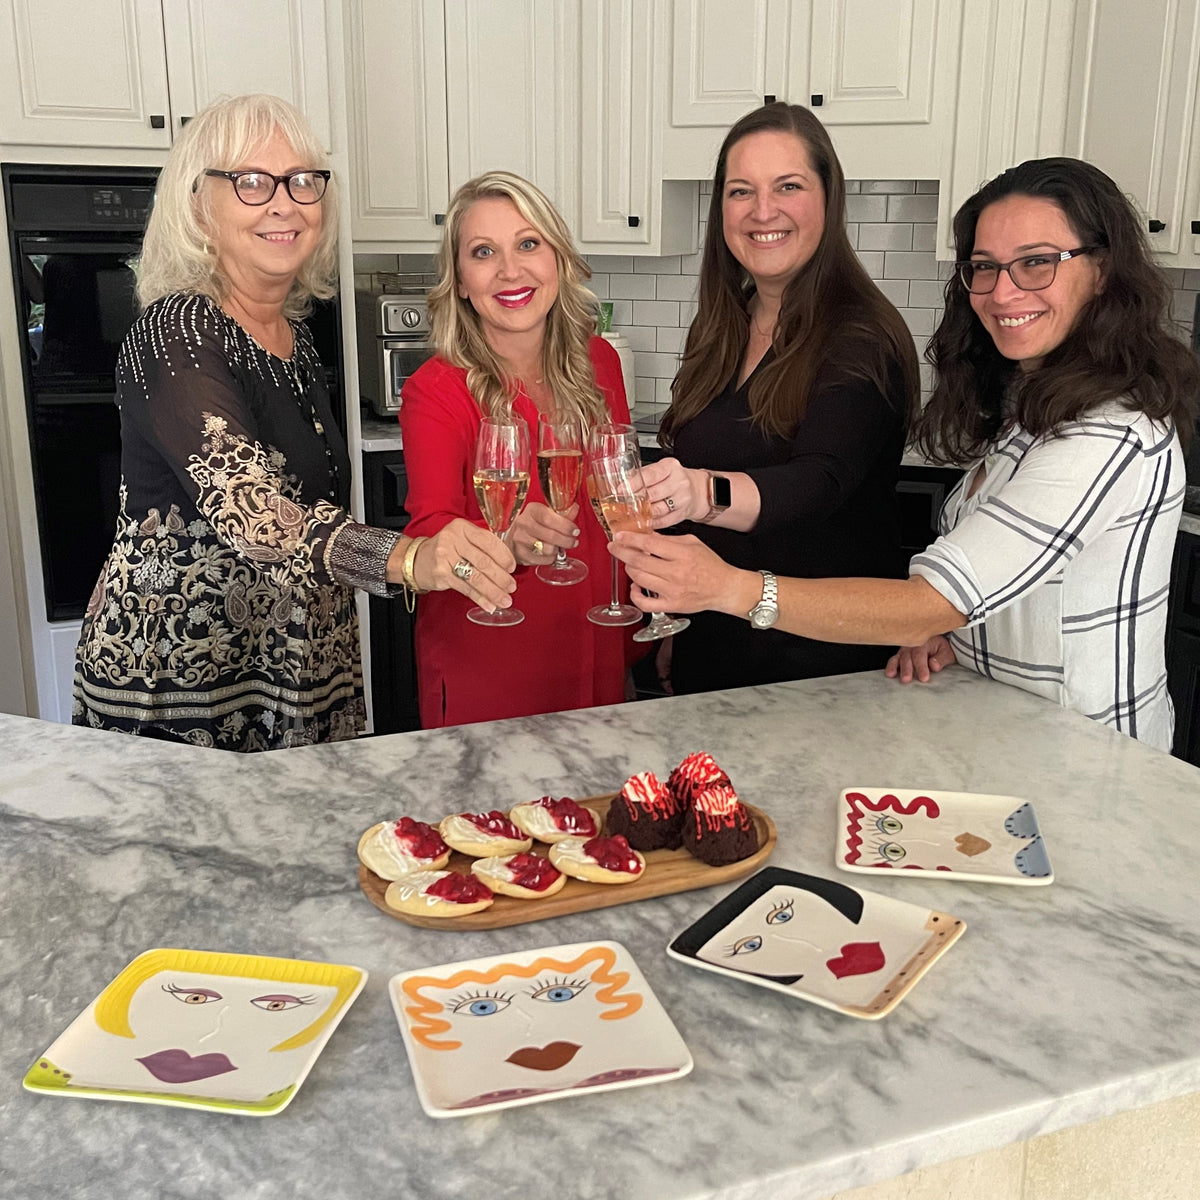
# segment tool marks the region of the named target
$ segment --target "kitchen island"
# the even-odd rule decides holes
[[[1200,771],[1036,698],[954,668],[927,685],[903,688],[875,673],[815,680],[249,756],[186,748],[13,717],[0,717],[0,849],[5,951],[0,958],[0,1194],[16,1197],[352,1197],[667,1200],[686,1197],[813,1198],[1200,1090],[1200,871]],[[382,818],[508,806],[549,792],[583,796],[612,790],[637,769],[663,773],[694,749],[710,750],[747,800],[772,814],[780,837],[770,864],[826,876],[951,912],[968,930],[889,1017],[867,1023],[666,958],[665,944],[735,884],[485,933],[416,930],[375,910],[357,888],[355,846],[361,832]],[[27,1094],[19,1086],[25,1070],[131,958],[160,945],[349,962],[372,976],[289,1108],[270,1118]],[[410,968],[587,939],[616,939],[630,950],[694,1055],[694,1073],[677,1081],[436,1122],[421,1111],[386,990],[387,978]],[[895,875],[869,880],[834,870],[835,803],[843,787],[873,785],[1010,794],[1034,801],[1056,876],[1050,887],[1014,887]]]

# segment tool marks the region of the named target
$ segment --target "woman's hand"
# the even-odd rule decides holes
[[[947,638],[942,635],[935,635],[920,646],[902,647],[889,660],[885,668],[885,675],[889,678],[897,678],[902,684],[908,684],[915,678],[921,682],[929,682],[931,675],[956,662],[956,655]]]
[[[518,562],[524,565],[539,565],[553,562],[559,547],[569,551],[578,545],[579,530],[575,522],[579,509],[578,503],[573,504],[562,516],[541,502],[535,502],[526,505],[513,523],[505,541],[512,549]]]
[[[687,613],[708,610],[747,613],[761,595],[762,577],[758,572],[746,572],[730,566],[693,535],[667,536],[655,533],[619,532],[609,547],[610,553],[624,563],[634,587],[631,593],[631,601],[644,611]],[[644,596],[640,588],[657,594],[652,597]],[[752,597],[742,608],[742,600],[748,596]]]
[[[683,520],[699,521],[707,516],[709,509],[706,470],[684,468],[676,458],[668,457],[643,466],[642,474],[651,502],[652,525],[657,529],[669,527]]]
[[[421,591],[457,590],[490,612],[511,606],[510,594],[517,586],[511,574],[517,564],[507,546],[492,533],[462,518],[456,518],[418,547],[412,569],[415,582]],[[472,568],[469,578],[464,580],[452,569],[461,561],[466,561]],[[399,571],[394,580],[389,569],[389,580],[399,582]]]

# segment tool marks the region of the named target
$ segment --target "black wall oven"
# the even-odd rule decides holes
[[[151,168],[99,168],[5,164],[0,166],[9,233],[10,260],[15,289],[47,620],[80,620],[114,536],[119,505],[120,455],[119,413],[115,403],[115,366],[120,346],[136,314],[132,260],[138,255],[158,173]],[[335,414],[345,430],[344,403],[340,397],[341,339],[338,305],[332,300],[320,305],[308,323],[326,370]]]

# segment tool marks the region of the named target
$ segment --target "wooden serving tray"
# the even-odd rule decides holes
[[[627,884],[599,884],[568,878],[562,890],[544,899],[529,900],[498,894],[489,908],[459,917],[440,918],[400,912],[388,906],[384,898],[388,883],[360,863],[358,879],[365,896],[382,912],[408,924],[433,929],[464,930],[488,930],[598,909],[733,881],[756,870],[771,854],[777,842],[777,831],[771,817],[750,804],[746,805],[758,833],[759,849],[750,857],[718,868],[707,865],[684,849],[645,851],[646,868],[640,877]],[[604,820],[617,792],[578,800],[579,804],[594,810]],[[471,857],[454,851],[447,867],[470,876]],[[545,856],[550,847],[535,841],[534,849]]]

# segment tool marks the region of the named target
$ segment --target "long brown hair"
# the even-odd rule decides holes
[[[591,276],[590,269],[576,250],[564,220],[547,197],[535,185],[509,172],[491,171],[464,183],[455,194],[446,213],[443,240],[438,255],[439,281],[429,292],[428,305],[437,354],[467,372],[466,384],[484,416],[509,416],[517,385],[486,340],[478,316],[469,300],[458,295],[458,255],[463,217],[476,201],[486,198],[507,199],[554,250],[558,275],[558,295],[548,314],[542,352],[542,377],[553,395],[556,408],[573,412],[590,425],[608,419],[606,400],[596,384],[588,342],[596,327],[596,298],[582,283]]]
[[[925,354],[937,371],[934,391],[914,429],[914,443],[931,462],[964,464],[982,455],[1008,415],[1034,436],[1051,435],[1098,404],[1114,400],[1164,423],[1173,422],[1185,447],[1191,435],[1200,380],[1200,364],[1172,331],[1169,284],[1153,263],[1135,210],[1113,181],[1099,169],[1081,160],[1061,157],[1027,161],[998,175],[960,207],[953,224],[957,259],[964,262],[973,254],[978,217],[989,205],[1013,195],[1052,200],[1062,212],[1081,246],[1093,246],[1102,271],[1103,289],[1085,305],[1068,337],[1030,372],[1002,356],[970,306],[970,295],[957,274],[945,284],[945,312]]]
[[[912,337],[896,309],[875,286],[853,252],[845,228],[845,184],[842,169],[825,128],[807,108],[779,101],[754,110],[733,125],[722,144],[716,164],[701,268],[698,311],[689,331],[681,366],[672,387],[672,401],[662,425],[662,441],[668,446],[677,430],[706,408],[738,370],[748,343],[753,280],[727,247],[723,232],[723,206],[728,157],[733,146],[749,135],[763,131],[784,131],[799,138],[825,190],[824,232],[810,260],[786,287],[772,348],[775,357],[757,373],[748,391],[752,420],[765,432],[789,438],[802,420],[816,379],[859,378],[872,381],[886,398],[894,394],[897,378],[902,382],[906,418],[912,418],[919,396],[919,375]]]

